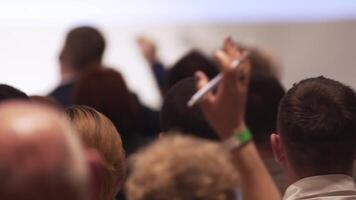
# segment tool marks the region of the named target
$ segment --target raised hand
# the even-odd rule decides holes
[[[234,61],[239,60],[244,56],[244,53],[238,50],[237,46],[231,38],[228,38],[224,41],[223,48],[215,53],[215,56],[220,65],[221,70],[223,74],[223,78],[215,93],[211,92],[204,97],[201,102],[201,108],[206,118],[222,139],[229,138],[235,132],[245,130],[245,124],[244,120],[246,99],[248,88],[250,73],[250,64],[248,60],[244,60],[239,67],[235,68],[233,65]],[[208,80],[204,73],[200,72],[196,72],[197,88],[199,89],[207,84]]]

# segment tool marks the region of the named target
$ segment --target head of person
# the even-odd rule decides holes
[[[153,199],[168,200],[172,199],[181,200],[191,199],[228,200],[236,199],[236,189],[238,185],[238,175],[229,158],[228,154],[216,143],[206,140],[185,136],[174,135],[170,134],[161,138],[132,157],[132,164],[131,173],[127,180],[126,189],[126,195],[129,200],[149,200]]]
[[[273,54],[265,49],[260,47],[254,46],[249,46],[242,44],[238,44],[239,48],[243,51],[247,50],[249,53],[249,59],[251,66],[252,73],[261,73],[276,77],[278,79],[280,79],[281,75],[282,69],[280,62],[275,58]]]
[[[294,85],[285,95],[280,102],[278,114],[277,127],[278,134],[272,134],[271,140],[276,159],[286,167],[290,181],[295,181],[305,177],[329,174],[351,174],[356,138],[356,94],[351,88],[337,81],[322,77],[311,78],[306,79]]]
[[[76,131],[74,133],[78,135],[86,149],[97,151],[102,158],[102,162],[96,168],[94,176],[94,187],[96,190],[95,199],[106,200],[113,200],[122,187],[126,172],[126,161],[125,154],[120,136],[115,127],[109,119],[102,114],[92,108],[84,106],[76,106],[66,109],[66,113]]]
[[[178,131],[183,133],[192,135],[203,138],[217,140],[218,137],[210,126],[205,119],[202,112],[198,106],[192,107],[188,107],[187,103],[196,91],[196,87],[195,86],[196,82],[194,78],[185,78],[177,83],[172,87],[168,91],[165,97],[160,113],[160,123],[162,134],[164,134],[173,131]]]
[[[96,68],[85,72],[75,86],[73,93],[73,103],[79,105],[84,105],[92,107],[109,118],[114,124],[123,138],[128,130],[135,128],[137,105],[133,99],[133,97],[129,91],[121,74],[114,70],[109,68]]]
[[[218,74],[218,68],[215,62],[212,60],[208,58],[200,52],[195,50],[193,50],[184,56],[175,64],[174,65],[169,72],[168,77],[168,88],[172,87],[174,85],[182,79],[194,76],[195,72],[200,70],[201,71],[205,73],[209,78],[212,78]]]
[[[65,199],[70,200],[84,200],[88,199],[89,192],[88,167],[81,144],[77,138],[72,133],[72,129],[69,123],[63,114],[46,106],[34,104],[29,102],[18,102],[8,101],[0,105],[0,188],[0,199],[15,200],[61,200]]]
[[[264,151],[266,153],[271,153],[270,134],[277,131],[276,125],[278,109],[279,103],[285,93],[285,91],[283,87],[276,77],[265,73],[260,72],[256,72],[251,75],[249,87],[247,97],[247,101],[245,117],[246,123],[253,135],[256,145],[260,151]]]
[[[103,36],[100,31],[93,27],[87,26],[80,26],[82,27],[77,27],[69,31],[65,39],[64,45],[60,54],[59,58],[62,68],[70,68],[71,70],[79,73],[93,66],[100,66],[101,64],[105,48],[105,40]]]
[[[8,100],[28,100],[29,98],[26,94],[18,89],[15,88],[9,85],[4,84],[0,84],[0,102]]]

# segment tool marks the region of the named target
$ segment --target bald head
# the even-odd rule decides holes
[[[87,179],[87,165],[80,144],[75,137],[71,133],[72,129],[62,114],[45,106],[35,104],[20,102],[8,102],[0,105],[0,199],[5,199],[10,200],[15,199],[20,200],[27,199],[46,200],[50,199],[54,200],[58,199],[77,200],[86,199]]]

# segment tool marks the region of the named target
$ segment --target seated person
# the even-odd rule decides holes
[[[242,195],[245,200],[259,200],[266,199],[266,194],[270,200],[276,200],[280,199],[280,195],[257,152],[255,145],[251,140],[250,134],[244,123],[245,108],[250,68],[248,61],[244,62],[239,68],[231,69],[231,64],[236,59],[241,59],[241,54],[231,39],[227,39],[224,44],[224,48],[217,53],[218,60],[221,64],[223,72],[223,79],[215,94],[210,92],[201,100],[200,105],[205,118],[223,142],[223,146],[230,151],[231,156],[235,169],[240,174],[240,183]],[[163,136],[163,140],[161,144],[159,141],[146,149],[133,158],[133,164],[132,173],[128,180],[127,189],[127,196],[129,200],[170,199],[177,199],[181,200],[196,199],[206,200],[211,199],[233,199],[238,198],[231,188],[235,188],[237,185],[231,182],[231,187],[227,187],[221,180],[215,178],[210,174],[204,175],[205,169],[209,169],[214,175],[219,174],[218,177],[225,178],[221,173],[225,173],[231,170],[223,168],[222,165],[229,166],[228,162],[224,164],[215,162],[209,163],[211,157],[200,160],[198,156],[197,161],[188,157],[200,151],[201,146],[192,142],[186,142],[186,146],[182,144],[182,148],[176,148],[174,144],[179,144],[179,139],[165,139],[172,136]],[[197,88],[200,88],[207,84],[208,78],[204,73],[200,72],[196,74],[197,82]],[[147,170],[147,163],[152,164],[156,162],[163,163],[156,165],[152,170]],[[148,173],[151,182],[154,180],[156,184],[145,183],[145,178]],[[188,176],[188,179],[184,179],[182,174],[189,174],[193,171],[196,176],[192,175]],[[199,143],[213,144],[213,142],[201,141]],[[165,157],[167,150],[171,147],[172,151],[168,151],[169,156]],[[158,151],[161,145],[163,146],[165,151]],[[171,170],[177,165],[178,172]],[[216,167],[217,171],[210,170],[210,167]],[[220,153],[220,158],[224,160],[224,154]],[[186,154],[185,149],[191,150]],[[223,192],[219,188],[225,188]]]
[[[229,159],[229,155],[226,150],[216,143],[206,140],[191,137],[175,135],[168,135],[162,137],[151,145],[132,157],[133,164],[126,188],[127,199],[132,200],[142,200],[157,199],[164,200],[173,199],[182,200],[199,199],[203,200],[207,199],[212,200],[237,200],[238,175]]]
[[[287,186],[287,181],[283,169],[275,162],[270,142],[270,133],[276,130],[276,121],[279,102],[284,93],[284,89],[276,78],[267,74],[260,73],[256,73],[251,75],[248,95],[247,99],[246,115],[245,117],[247,125],[251,130],[257,147],[268,169],[281,192],[284,192]],[[202,138],[215,140],[219,139],[215,132],[204,118],[200,108],[196,106],[191,108],[186,105],[189,100],[196,91],[194,78],[188,78],[179,82],[168,91],[164,100],[160,115],[161,130],[163,135],[171,131],[177,131]]]
[[[199,107],[196,106],[192,108],[187,106],[187,103],[192,96],[196,91],[195,84],[195,80],[192,76],[191,78],[187,78],[180,81],[171,88],[167,93],[164,99],[160,114],[160,120],[161,130],[163,134],[167,133],[171,131],[176,131],[184,133],[193,135],[198,137],[207,139],[218,140],[218,136],[215,132],[206,121]]]
[[[141,106],[135,97],[129,91],[121,74],[110,68],[97,68],[88,71],[82,75],[73,92],[73,103],[80,105],[84,105],[92,107],[106,116],[111,120],[120,133],[125,150],[128,155],[134,152],[147,141],[150,136],[158,133],[152,133],[159,129],[149,129],[147,124],[153,120],[152,117],[147,120],[146,112],[144,112]],[[156,122],[158,127],[158,116]]]
[[[105,40],[102,34],[95,28],[86,26],[82,26],[70,30],[66,37],[64,45],[59,56],[60,67],[61,75],[61,84],[48,95],[55,99],[64,106],[67,106],[72,104],[70,97],[71,97],[72,93],[75,83],[82,73],[87,70],[92,68],[101,67],[102,65],[102,60],[105,48]]]
[[[143,56],[150,66],[157,84],[158,85],[162,95],[165,96],[166,92],[174,85],[181,80],[190,77],[192,77],[197,70],[201,70],[207,74],[211,78],[218,74],[218,69],[215,63],[200,52],[196,50],[193,50],[189,52],[176,62],[170,69],[166,69],[160,61],[157,54],[157,49],[155,43],[151,40],[142,36],[137,39],[137,41]]]
[[[65,118],[63,114],[46,106],[25,102],[16,101],[14,102],[11,101],[0,104],[0,173],[0,199],[9,200],[90,200],[89,177],[88,167],[84,152],[79,141],[72,133],[72,129],[69,122]]]
[[[9,85],[4,84],[0,84],[0,101],[13,100],[17,99],[18,100],[29,100],[29,97],[23,92],[18,89],[15,88]]]
[[[279,103],[285,92],[285,91],[278,79],[273,76],[266,73],[258,72],[253,72],[251,76],[247,98],[246,113],[245,117],[247,125],[252,132],[256,145],[261,156],[280,191],[284,192],[287,186],[287,181],[282,167],[275,161],[270,141],[270,134],[276,131],[276,126],[278,107]]]
[[[120,136],[115,127],[108,118],[90,107],[82,106],[76,106],[66,109],[66,113],[72,124],[76,130],[76,133],[79,137],[87,149],[97,151],[102,159],[102,164],[97,171],[94,178],[94,186],[95,190],[94,199],[101,200],[113,200],[123,185],[125,177],[126,167],[126,163],[125,154]]]
[[[290,185],[285,192],[284,199],[288,200],[305,199],[332,200],[351,199],[356,199],[356,188],[355,183],[352,177],[352,170],[356,141],[356,94],[351,88],[337,81],[322,77],[316,77],[303,80],[292,87],[281,100],[279,107],[277,123],[277,133],[272,134],[271,138],[272,146],[276,159],[285,169],[287,173]]]

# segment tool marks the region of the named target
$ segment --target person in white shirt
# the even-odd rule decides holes
[[[271,134],[271,141],[276,160],[283,165],[291,185],[287,189],[283,199],[288,200],[317,199],[333,200],[356,199],[356,187],[352,177],[352,170],[354,155],[354,148],[356,144],[356,94],[352,89],[337,81],[322,77],[317,77],[304,80],[292,87],[280,101],[277,123],[277,133]]]

